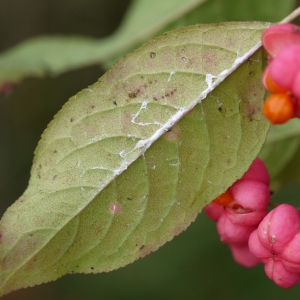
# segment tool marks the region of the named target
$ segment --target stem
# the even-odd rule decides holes
[[[289,15],[279,22],[279,24],[288,23],[292,21],[296,18],[300,16],[300,6],[296,9],[290,14]]]

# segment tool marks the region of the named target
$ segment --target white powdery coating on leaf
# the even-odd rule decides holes
[[[168,82],[170,82],[172,78],[172,77],[177,73],[173,71],[169,73],[171,74],[170,75],[168,79]]]
[[[136,114],[134,114],[132,119],[131,122],[135,124],[137,124],[135,121],[135,120],[140,114],[142,110],[147,108],[148,103],[147,101],[143,101],[141,106],[139,110]]]
[[[231,68],[224,70],[216,77],[217,79],[209,84],[207,88],[202,92],[201,92],[199,96],[191,102],[188,106],[180,108],[179,109],[176,114],[173,115],[167,123],[166,123],[159,129],[149,138],[145,140],[141,140],[136,144],[135,148],[140,148],[144,147],[143,153],[161,136],[173,126],[177,122],[188,112],[193,109],[196,105],[201,103],[203,99],[205,99],[209,93],[213,91],[225,78],[233,72],[244,62],[258,50],[261,46],[261,42],[260,42],[246,53],[242,56],[237,57],[233,64],[232,64]],[[208,78],[213,75],[207,74]]]
[[[206,74],[206,83],[209,89],[211,87],[213,83],[213,79],[216,78],[217,78],[217,77],[211,74]]]
[[[163,125],[163,124],[156,121],[152,122],[145,122],[147,123],[141,122],[137,122],[135,121],[139,116],[142,110],[147,109],[148,103],[147,101],[143,101],[141,106],[139,110],[136,114],[134,114],[132,119],[131,122],[137,125],[142,126],[159,125],[161,128]]]

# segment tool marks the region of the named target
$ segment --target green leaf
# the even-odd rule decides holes
[[[293,158],[296,154],[299,148],[300,144],[300,140],[299,136],[300,132],[300,120],[295,118],[291,120],[285,124],[278,126],[272,126],[267,138],[266,142],[259,155],[260,158],[263,159],[268,169],[271,178],[271,182],[276,178]],[[276,190],[282,186],[276,180],[273,184],[272,189]]]
[[[67,273],[81,272],[86,273],[109,271],[126,265],[154,251],[189,226],[204,206],[224,191],[246,171],[261,149],[269,128],[269,123],[261,114],[265,92],[261,84],[261,76],[266,60],[260,45],[261,33],[269,24],[257,22],[242,22],[193,26],[170,32],[151,41],[121,60],[96,83],[71,98],[46,129],[36,150],[29,186],[23,195],[7,211],[0,222],[1,293],[54,280]]]
[[[158,30],[195,8],[207,0],[166,0],[162,1],[156,0],[135,0],[119,28],[114,34],[109,37],[98,40],[92,38],[77,36],[53,36],[49,37],[43,36],[26,40],[26,41],[4,52],[0,56],[0,87],[5,82],[17,82],[28,76],[35,76],[39,77],[47,75],[57,75],[63,72],[76,68],[98,63],[102,63],[111,58],[122,55],[139,44],[153,37]],[[156,5],[160,9],[153,9]]]

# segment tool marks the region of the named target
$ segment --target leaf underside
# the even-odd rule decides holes
[[[267,27],[267,23],[249,22],[245,23],[229,23],[193,26],[171,32],[151,41],[121,60],[96,83],[71,98],[46,129],[36,151],[28,189],[6,212],[0,223],[1,293],[54,280],[67,273],[92,273],[114,270],[152,252],[188,227],[204,206],[224,191],[245,172],[262,147],[270,124],[262,115],[261,110],[265,93],[260,82],[265,60],[263,52],[259,50],[242,64],[230,75],[223,76],[230,69],[259,42],[262,31]],[[208,90],[222,76],[226,79],[205,97]]]

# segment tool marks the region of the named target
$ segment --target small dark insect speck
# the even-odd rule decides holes
[[[130,92],[128,95],[129,98],[136,98],[137,96],[135,92]]]

